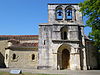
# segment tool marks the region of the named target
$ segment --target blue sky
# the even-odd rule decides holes
[[[83,0],[0,0],[0,35],[38,35],[38,25],[41,23],[46,23],[48,22],[48,18],[47,5],[49,3],[76,3],[83,2]],[[85,34],[87,35],[90,30],[91,29],[85,28]]]

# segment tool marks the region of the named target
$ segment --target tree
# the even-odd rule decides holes
[[[100,0],[85,0],[84,2],[79,4],[81,8],[80,10],[83,14],[84,17],[85,15],[88,19],[86,22],[86,26],[88,26],[92,28],[92,30],[89,35],[92,40],[94,41],[94,45],[98,47],[99,49],[100,47]]]

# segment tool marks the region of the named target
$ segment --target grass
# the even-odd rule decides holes
[[[0,75],[58,75],[58,74],[36,74],[28,73],[16,74],[11,74],[8,72],[0,72]],[[59,75],[62,75],[60,73]]]

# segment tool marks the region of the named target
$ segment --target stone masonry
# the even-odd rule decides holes
[[[80,12],[79,11],[80,8],[78,4],[48,4],[48,23],[42,24],[39,25],[39,32],[40,30],[39,39],[39,64],[38,68],[41,69],[63,69],[78,70],[82,69],[87,70],[86,52],[85,45],[84,28],[84,26],[82,20],[82,13]],[[97,66],[95,61],[94,65]]]

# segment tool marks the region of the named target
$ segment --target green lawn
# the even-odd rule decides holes
[[[16,74],[11,74],[7,72],[0,72],[0,75],[58,75],[58,74],[36,74],[28,73]],[[62,75],[60,73],[59,75]]]

